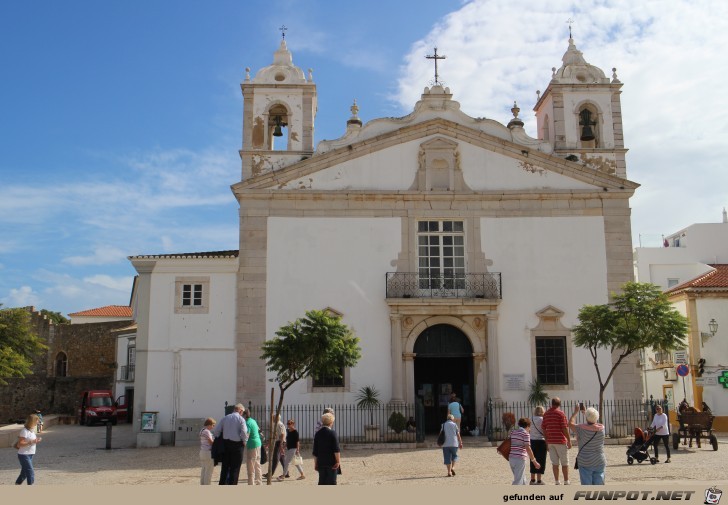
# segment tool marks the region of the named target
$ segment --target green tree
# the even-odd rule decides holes
[[[341,318],[321,310],[312,310],[306,312],[304,317],[282,327],[276,333],[276,338],[266,341],[262,346],[262,357],[266,362],[267,370],[275,373],[280,392],[275,418],[275,423],[279,420],[284,398],[285,391],[300,379],[319,376],[340,376],[341,369],[354,367],[362,355],[358,344],[359,340],[346,325],[341,322]],[[277,456],[272,454],[269,459],[267,483],[271,484],[272,459]],[[271,428],[271,435],[269,440],[273,441],[275,424]]]
[[[51,311],[46,309],[41,309],[40,312],[41,314],[46,316],[50,320],[56,324],[70,324],[70,320],[62,315],[60,312]]]
[[[599,395],[599,412],[602,413],[604,392],[619,366],[626,357],[642,348],[652,348],[663,351],[668,351],[685,347],[684,337],[688,329],[688,320],[674,309],[658,286],[647,283],[628,282],[623,285],[621,294],[612,294],[613,303],[603,305],[584,305],[579,312],[579,323],[572,328],[574,345],[587,349],[591,354],[600,388]],[[611,368],[601,371],[598,360],[598,352],[601,348],[607,351],[611,358]]]
[[[6,378],[17,377],[23,378],[32,372],[33,359],[48,348],[35,333],[32,327],[30,313],[24,308],[0,309],[0,385],[7,385]]]
[[[381,403],[379,399],[379,393],[374,385],[361,387],[356,397],[357,403],[357,407],[361,409],[365,409],[369,410],[370,416],[370,426],[374,426],[373,415],[373,409],[378,407]]]

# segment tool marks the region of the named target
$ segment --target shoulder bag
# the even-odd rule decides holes
[[[578,462],[578,456],[583,448],[587,446],[590,441],[595,437],[597,432],[595,432],[592,436],[578,451],[575,459],[574,468],[576,471],[579,467]]]
[[[508,461],[509,459],[511,447],[512,442],[511,441],[510,432],[507,437],[497,448],[497,452],[502,456]]]
[[[437,444],[440,448],[444,445],[445,441],[444,425],[444,423],[441,427],[441,430],[437,438]]]

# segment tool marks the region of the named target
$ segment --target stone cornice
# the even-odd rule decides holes
[[[234,192],[245,189],[276,189],[289,182],[339,164],[400,144],[436,135],[456,139],[511,158],[536,165],[544,169],[590,184],[611,189],[636,189],[640,184],[612,175],[586,168],[579,164],[517,144],[441,118],[426,121],[351,144],[299,162],[282,169],[245,180],[232,186]]]

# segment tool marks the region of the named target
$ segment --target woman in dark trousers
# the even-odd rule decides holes
[[[340,470],[340,449],[337,435],[333,429],[334,417],[333,413],[325,413],[322,417],[322,428],[315,434],[313,445],[314,468],[319,474],[318,485],[337,485],[337,474]]]

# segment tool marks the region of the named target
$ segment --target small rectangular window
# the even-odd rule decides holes
[[[345,383],[344,376],[345,372],[344,367],[340,367],[340,375],[333,374],[331,375],[327,375],[317,376],[313,377],[313,387],[317,388],[322,387],[326,388],[329,387],[335,387],[337,388],[344,387]]]
[[[210,282],[209,277],[180,277],[175,280],[175,313],[186,313],[190,314],[197,313],[208,313],[209,307],[209,296]]]
[[[668,289],[673,287],[679,284],[679,279],[677,278],[668,278],[667,281],[667,285]]]

